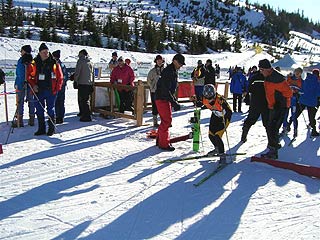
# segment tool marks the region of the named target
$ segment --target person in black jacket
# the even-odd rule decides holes
[[[265,91],[264,84],[264,77],[259,70],[249,79],[249,85],[248,89],[251,94],[251,98],[248,116],[247,117],[244,122],[242,130],[242,134],[241,139],[242,143],[247,141],[247,135],[252,125],[254,125],[260,116],[261,115],[263,125],[266,129],[268,121],[268,108]]]
[[[165,68],[163,70],[157,83],[157,86],[155,94],[156,105],[160,116],[161,122],[158,129],[157,144],[161,150],[174,151],[175,149],[170,143],[169,128],[172,122],[172,112],[171,107],[173,106],[174,110],[176,111],[180,110],[180,106],[175,96],[175,92],[177,87],[178,81],[178,75],[177,71],[185,64],[185,60],[184,56],[180,54],[176,54],[173,58],[172,63]]]
[[[217,89],[216,80],[216,73],[215,69],[212,65],[212,61],[213,60],[209,59],[206,61],[205,68],[205,85],[207,84],[211,84],[215,86],[215,89]]]
[[[206,71],[204,66],[202,62],[202,60],[198,60],[197,65],[197,67],[195,67],[191,74],[191,76],[193,83],[196,97],[195,106],[200,107],[202,106],[202,100],[203,96],[202,95],[205,79],[205,73]]]

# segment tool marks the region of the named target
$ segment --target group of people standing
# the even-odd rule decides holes
[[[303,81],[301,76],[303,71],[301,68],[295,68],[293,76],[286,77],[279,71],[272,67],[269,60],[265,59],[259,61],[259,70],[252,75],[249,81],[248,90],[251,95],[251,100],[248,115],[244,122],[242,132],[241,141],[246,143],[248,133],[250,128],[258,119],[261,115],[263,125],[266,130],[268,141],[268,152],[261,155],[264,157],[278,159],[278,149],[282,147],[279,142],[280,134],[279,132],[282,125],[286,134],[290,130],[290,126],[293,121],[294,129],[293,137],[295,138],[298,133],[298,124],[297,119],[304,109],[307,108],[311,130],[311,136],[316,137],[320,135],[316,128],[316,122],[315,118],[317,110],[319,106],[320,92],[320,86],[319,69],[314,69],[311,73],[307,73],[307,78]],[[289,109],[291,109],[291,115],[288,121],[289,113]]]
[[[279,142],[279,131],[282,125],[285,133],[289,132],[292,122],[294,127],[294,138],[298,133],[298,124],[297,119],[304,109],[308,109],[309,125],[312,129],[311,136],[318,136],[315,117],[320,101],[320,73],[318,69],[314,69],[312,73],[308,73],[306,79],[302,80],[302,68],[296,68],[292,76],[286,77],[279,71],[273,68],[269,60],[264,59],[259,61],[258,68],[253,66],[247,79],[242,69],[238,68],[233,69],[230,88],[233,98],[233,112],[241,112],[241,106],[243,95],[250,95],[250,102],[249,113],[243,124],[241,141],[246,143],[248,133],[252,125],[254,125],[260,116],[267,133],[269,151],[262,156],[270,158],[278,158],[278,150],[281,146]],[[34,134],[51,136],[55,131],[55,123],[59,124],[63,122],[65,111],[64,103],[66,83],[68,79],[68,74],[65,66],[60,59],[60,50],[50,53],[46,44],[42,43],[39,48],[39,53],[34,59],[31,54],[32,50],[30,45],[26,45],[21,48],[21,56],[17,62],[15,88],[17,92],[17,103],[16,118],[12,125],[14,127],[23,127],[24,100],[28,101],[29,113],[28,124],[33,127],[36,115],[38,122],[38,129]],[[157,55],[154,60],[155,66],[148,72],[147,81],[150,88],[152,106],[153,124],[158,130],[156,145],[161,149],[171,151],[175,150],[170,141],[169,129],[172,124],[172,110],[179,111],[181,107],[175,95],[178,84],[178,71],[185,63],[185,57],[181,54],[176,54],[169,65],[164,66],[165,61],[161,55]],[[195,106],[212,111],[209,128],[209,138],[215,147],[214,153],[223,154],[225,150],[222,140],[222,136],[231,121],[232,111],[226,100],[216,92],[217,87],[216,80],[217,74],[209,58],[203,66],[201,59],[191,74],[196,93]],[[89,99],[93,91],[94,73],[94,68],[89,58],[87,51],[83,49],[79,53],[73,79],[77,86],[78,92],[78,100],[80,121],[87,122],[92,120]],[[111,72],[109,81],[113,84],[128,86],[134,86],[135,75],[128,59],[125,60],[114,52],[110,61],[109,66]],[[133,92],[129,87],[117,88],[120,99],[119,112],[130,111],[134,114],[133,101]],[[45,111],[48,116],[48,130],[46,130],[45,117]],[[159,114],[162,123],[157,123]],[[291,115],[289,119],[289,109],[291,109]]]
[[[29,117],[27,125],[34,126],[36,116],[38,123],[38,129],[33,135],[46,135],[50,136],[54,134],[56,129],[56,124],[63,124],[65,115],[65,94],[66,86],[69,75],[65,66],[60,59],[61,55],[61,51],[57,50],[51,53],[47,45],[43,42],[39,47],[39,52],[35,58],[32,57],[32,50],[30,45],[26,45],[22,46],[20,52],[21,56],[17,63],[16,72],[15,87],[17,94],[17,107],[14,120],[11,127],[23,127],[24,101],[28,102]],[[79,58],[73,75],[73,79],[78,87],[78,100],[80,121],[91,121],[91,113],[89,105],[89,99],[90,95],[93,91],[94,70],[93,65],[90,61],[86,50],[79,51]],[[48,128],[46,127],[45,112],[48,116],[47,122]]]
[[[195,106],[199,107],[203,106],[202,99],[203,101],[203,90],[205,85],[207,84],[211,84],[217,87],[216,80],[218,76],[218,70],[213,67],[211,59],[207,59],[205,64],[202,63],[202,60],[198,60],[197,65],[194,69],[191,74],[191,78],[194,86],[195,94]],[[218,67],[217,63],[215,66]],[[220,72],[220,68],[219,66],[219,70]]]
[[[278,159],[278,149],[282,147],[279,142],[280,133],[279,132],[282,125],[286,131],[290,131],[290,126],[293,121],[294,125],[294,137],[297,137],[297,118],[301,113],[303,109],[307,108],[311,130],[311,136],[315,137],[320,135],[317,131],[315,117],[320,100],[320,83],[319,70],[315,69],[310,73],[308,73],[305,80],[301,80],[302,68],[295,69],[293,77],[286,78],[280,71],[272,67],[269,60],[265,59],[259,61],[258,67],[254,66],[251,69],[247,79],[241,68],[234,69],[231,79],[231,83],[230,87],[233,94],[233,111],[225,99],[216,92],[216,86],[214,74],[209,81],[213,81],[208,83],[209,77],[206,81],[206,69],[200,60],[191,75],[194,81],[203,82],[199,85],[195,84],[195,91],[197,96],[196,105],[212,111],[209,127],[209,138],[216,149],[211,152],[222,155],[220,161],[224,163],[225,159],[223,154],[225,150],[222,140],[222,136],[231,121],[232,112],[237,112],[241,112],[241,100],[246,95],[250,96],[250,102],[249,113],[243,124],[241,139],[242,142],[246,142],[249,130],[256,122],[261,115],[262,123],[266,130],[268,142],[268,151],[262,155],[262,157]],[[155,67],[148,73],[148,83],[151,89],[151,94],[153,106],[152,113],[154,117],[154,126],[156,126],[155,116],[159,113],[161,119],[161,123],[158,129],[157,142],[157,146],[161,149],[172,151],[175,149],[170,143],[169,131],[172,121],[172,108],[175,110],[180,110],[180,106],[175,96],[176,88],[178,84],[177,80],[178,76],[177,72],[184,63],[184,56],[178,54],[174,56],[171,64],[166,67],[163,66],[163,59],[159,54],[155,59]],[[289,109],[291,109],[291,115],[289,119]],[[210,65],[210,60],[206,64]]]
[[[23,45],[20,51],[21,55],[18,61],[16,71],[15,88],[17,92],[17,107],[15,115],[15,120],[12,124],[13,127],[23,127],[24,101],[28,101],[29,113],[28,125],[33,126],[36,114],[38,123],[38,129],[33,135],[46,135],[50,136],[54,134],[55,130],[55,123],[56,117],[55,112],[59,113],[58,120],[63,119],[64,113],[64,92],[61,92],[66,81],[64,78],[65,66],[59,61],[60,55],[60,51],[56,51],[51,54],[46,44],[42,43],[39,48],[39,53],[34,59],[31,54],[32,50],[30,45]],[[46,130],[45,117],[45,111],[48,115],[48,130]],[[57,96],[60,91],[61,93],[56,104]]]
[[[156,116],[160,115],[161,122],[158,128],[156,144],[160,149],[168,151],[174,151],[175,149],[170,142],[170,138],[169,129],[172,123],[172,109],[178,112],[181,108],[175,94],[178,84],[178,71],[185,63],[185,57],[180,54],[176,54],[173,58],[171,63],[164,67],[164,61],[161,55],[157,55],[154,61],[156,65],[150,71],[148,75],[147,80],[151,90],[152,108],[152,112],[155,126],[157,125]],[[195,69],[192,74],[193,81],[202,81],[201,85],[195,85],[198,97],[195,103],[196,106],[206,106],[202,109],[210,109],[212,113],[209,126],[209,138],[214,146],[214,153],[221,154],[220,163],[225,163],[226,159],[223,154],[225,151],[222,136],[224,133],[231,120],[232,111],[225,98],[216,93],[216,77],[214,68],[212,66],[212,62],[209,58],[206,63],[206,67],[202,66],[202,62],[198,60],[198,65]]]

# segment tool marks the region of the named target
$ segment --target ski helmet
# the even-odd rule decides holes
[[[213,84],[206,84],[203,89],[203,96],[208,99],[212,99],[215,98],[216,94],[216,92],[215,88]]]

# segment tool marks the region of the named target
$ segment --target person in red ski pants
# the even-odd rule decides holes
[[[158,129],[157,145],[161,149],[169,151],[174,151],[175,149],[170,143],[169,127],[171,126],[172,120],[172,106],[176,112],[177,111],[180,110],[180,105],[177,100],[175,96],[178,80],[178,75],[177,71],[185,64],[185,60],[184,56],[180,54],[176,54],[173,58],[172,63],[165,68],[163,70],[159,79],[157,83],[157,88],[155,94],[156,105],[160,116],[161,122]]]

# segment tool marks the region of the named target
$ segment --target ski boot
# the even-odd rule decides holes
[[[319,132],[317,132],[315,128],[313,128],[310,136],[312,137],[316,137],[320,136]]]
[[[261,157],[264,158],[274,159],[278,159],[278,152],[277,148],[273,147],[269,147],[269,151],[266,153],[265,154],[261,154]]]
[[[218,163],[220,164],[218,165],[226,165],[227,163],[226,156],[223,152],[221,155]]]
[[[247,141],[247,136],[249,129],[245,128],[244,127],[242,133],[241,138],[241,142],[244,143]]]
[[[215,147],[215,149],[207,153],[207,156],[210,156],[208,157],[212,156],[216,156],[220,153],[219,152]]]
[[[155,128],[159,127],[159,125],[157,119],[157,115],[153,115],[153,127],[157,127]]]

